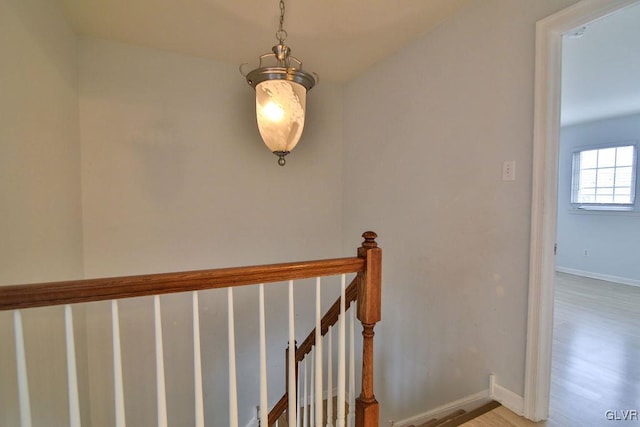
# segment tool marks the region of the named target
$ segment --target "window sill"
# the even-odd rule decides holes
[[[574,206],[569,207],[569,213],[575,214],[594,215],[602,215],[625,216],[640,216],[640,211],[630,206],[617,207],[613,206],[584,206],[580,207]]]
[[[633,211],[635,206],[629,205],[573,205],[573,209],[579,210],[596,211]]]

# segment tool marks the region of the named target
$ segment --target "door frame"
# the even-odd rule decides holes
[[[640,0],[584,0],[537,22],[536,27],[533,159],[530,257],[524,400],[524,416],[534,421],[548,419],[551,364],[554,280],[555,269],[554,248],[556,240],[557,210],[558,156],[560,126],[562,43],[563,34],[640,2]]]

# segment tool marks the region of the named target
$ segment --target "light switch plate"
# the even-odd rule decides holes
[[[508,161],[504,161],[503,163],[502,176],[502,180],[505,181],[515,181],[515,160],[512,160]]]

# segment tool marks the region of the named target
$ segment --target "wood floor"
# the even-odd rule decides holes
[[[462,424],[462,427],[514,427],[545,426],[545,423],[534,423],[524,418],[519,416],[502,406],[497,408],[477,418]]]
[[[639,426],[640,402],[640,287],[634,287],[558,273],[555,284],[555,302],[550,415],[546,427],[581,427],[629,424]]]
[[[550,416],[546,423],[533,423],[501,407],[462,425],[466,427],[519,427],[530,426],[561,427],[640,426],[640,287],[634,287],[558,273],[556,277]]]

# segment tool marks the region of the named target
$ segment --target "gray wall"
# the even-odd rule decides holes
[[[80,154],[78,120],[78,95],[76,38],[57,3],[47,0],[0,0],[0,236],[0,285],[77,278],[82,278],[82,239],[80,189]],[[34,425],[64,425],[67,421],[63,312],[59,306],[51,309],[23,311],[27,362],[31,371],[31,403],[40,410],[33,414]],[[18,426],[17,386],[12,315],[8,312],[0,312],[0,426]],[[78,321],[78,345],[82,346],[82,321]],[[82,370],[83,360],[80,353],[78,361]]]
[[[545,0],[478,0],[458,15],[347,85],[345,93],[344,226],[346,241],[352,241],[363,225],[378,232],[385,252],[383,303],[383,320],[377,329],[376,368],[377,397],[382,403],[382,421],[403,419],[488,388],[488,374],[496,373],[498,383],[517,394],[523,395],[529,259],[535,22],[574,2]],[[516,160],[516,182],[503,182],[500,177],[504,160]]]
[[[326,82],[314,89],[308,100],[308,121],[301,140],[284,167],[277,166],[277,159],[262,143],[255,122],[255,96],[235,65],[90,38],[79,39],[80,111],[84,228],[84,257],[87,277],[138,274],[336,257],[341,255],[342,183],[342,87]],[[145,298],[121,302],[127,419],[133,426],[154,423],[155,405],[155,374],[152,300]],[[193,387],[190,294],[162,297],[170,425],[193,425]],[[226,291],[203,292],[200,308],[206,396],[205,418],[214,425],[227,425],[227,325]],[[109,304],[93,304],[88,316],[92,425],[113,425]],[[249,288],[236,291],[239,411],[242,426],[255,414],[255,406],[259,401],[257,382],[257,289]],[[267,286],[271,405],[284,391],[284,350],[286,346],[286,285]],[[314,283],[300,282],[296,292],[298,338],[311,331]],[[325,307],[339,294],[326,292]],[[352,254],[362,239],[358,237],[351,242]],[[336,282],[327,288],[336,291]]]
[[[1,284],[71,279],[84,277],[111,276],[301,260],[341,256],[342,248],[342,86],[325,83],[315,88],[307,106],[308,121],[303,138],[283,169],[261,141],[255,122],[254,94],[234,65],[88,38],[75,38],[57,3],[42,1],[1,1],[1,30],[6,66],[2,67],[2,196]],[[24,311],[33,425],[68,425],[66,369],[62,307]],[[74,305],[83,424],[113,425],[113,392],[110,313],[108,303]],[[155,423],[155,374],[152,300],[143,298],[124,301],[120,304],[127,421],[135,426]],[[193,387],[190,294],[162,297],[169,417],[170,425],[188,425],[193,419]],[[227,426],[227,372],[226,291],[202,293],[200,306],[207,421]],[[239,409],[242,426],[254,415],[257,401],[257,289],[247,288],[236,291]],[[284,350],[286,346],[286,284],[266,287],[271,405],[284,392]],[[12,315],[3,311],[0,316],[0,425],[19,426]],[[304,280],[296,285],[297,333],[299,341],[312,329],[314,285]],[[338,280],[325,280],[324,309],[337,298]],[[350,255],[361,242],[359,235],[351,244]]]
[[[571,209],[570,202],[572,153],[577,150],[596,145],[640,140],[640,114],[562,127],[561,131],[559,163],[558,204],[558,250],[556,259],[557,267],[561,270],[640,286],[640,258],[638,245],[640,241],[640,211],[627,212],[585,211]],[[640,177],[637,177],[636,192],[640,185]],[[636,208],[640,202],[636,197]]]

